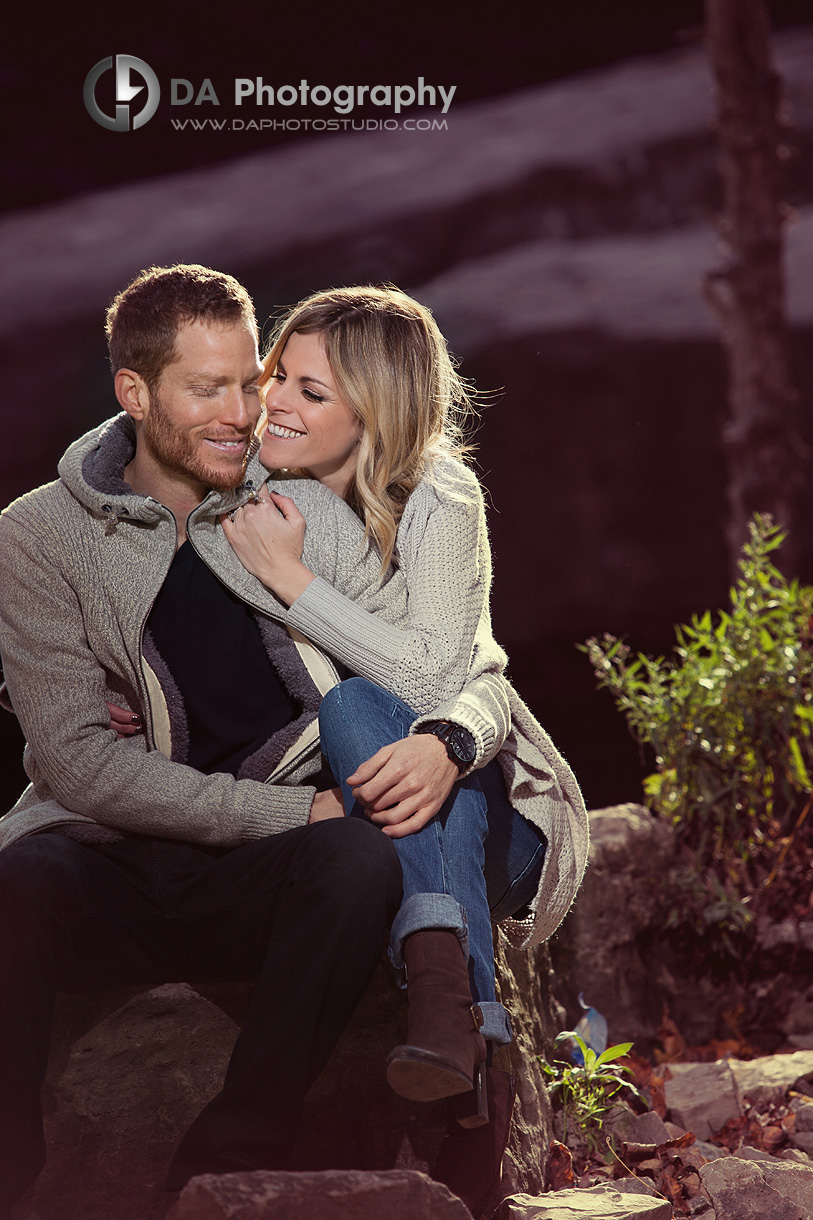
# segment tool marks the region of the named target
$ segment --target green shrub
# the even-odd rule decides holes
[[[813,587],[787,581],[769,559],[785,537],[768,515],[757,516],[750,524],[750,542],[744,546],[729,610],[695,616],[689,625],[676,627],[676,645],[672,658],[634,655],[623,641],[608,635],[581,646],[592,662],[600,686],[610,690],[637,740],[654,748],[656,771],[645,780],[645,792],[655,812],[672,820],[680,838],[696,852],[701,863],[723,863],[723,877],[732,861],[747,862],[766,848],[775,859],[779,839],[792,836],[810,808],[813,765]]]

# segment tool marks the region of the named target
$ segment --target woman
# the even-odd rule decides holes
[[[394,623],[360,609],[305,566],[300,559],[305,523],[292,501],[275,491],[267,501],[241,509],[223,528],[244,565],[289,606],[287,622],[362,677],[340,685],[326,695],[319,715],[323,749],[341,786],[347,814],[371,817],[394,839],[404,868],[404,903],[393,927],[391,955],[396,966],[405,965],[410,1006],[408,1041],[388,1059],[388,1078],[397,1092],[419,1100],[475,1091],[476,1104],[463,1121],[473,1125],[486,1119],[483,1085],[487,1040],[510,1042],[510,1025],[495,995],[491,919],[524,913],[524,922],[513,926],[514,935],[528,945],[550,934],[573,899],[586,859],[587,833],[583,802],[569,769],[513,691],[509,693],[513,726],[496,763],[468,775],[477,728],[475,707],[469,724],[422,723],[420,715],[459,692],[468,673],[479,668],[500,673],[506,658],[491,636],[489,605],[490,558],[481,490],[463,458],[459,424],[470,403],[430,312],[396,289],[352,288],[316,294],[296,307],[277,327],[265,365],[267,422],[260,457],[269,470],[316,477],[354,509],[381,555],[382,575],[392,559],[403,570],[409,594],[407,622]],[[391,744],[413,732],[436,734],[451,762],[443,807],[414,808],[407,778],[382,798],[377,778]]]

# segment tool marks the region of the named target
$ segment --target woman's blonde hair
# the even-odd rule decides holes
[[[265,386],[273,376],[291,334],[319,333],[340,397],[354,411],[362,426],[356,470],[345,497],[382,553],[382,572],[392,558],[398,525],[408,497],[423,478],[442,483],[446,493],[461,499],[467,495],[466,484],[438,471],[438,463],[450,457],[462,458],[472,447],[464,442],[464,426],[473,412],[472,396],[460,376],[430,310],[393,286],[330,289],[307,297],[278,321],[271,336],[260,385]]]

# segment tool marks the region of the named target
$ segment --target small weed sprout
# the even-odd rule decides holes
[[[598,1055],[575,1031],[563,1031],[557,1036],[554,1045],[558,1046],[565,1042],[575,1043],[582,1057],[582,1064],[556,1061],[552,1064],[539,1060],[555,1105],[562,1110],[563,1140],[567,1144],[569,1134],[581,1137],[592,1155],[597,1155],[607,1145],[603,1129],[605,1116],[613,1105],[613,1100],[622,1089],[627,1089],[640,1098],[640,1093],[631,1080],[629,1068],[616,1062],[630,1051],[633,1043],[627,1042],[609,1047]]]

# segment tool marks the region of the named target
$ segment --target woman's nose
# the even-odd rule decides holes
[[[284,393],[284,384],[276,380],[272,380],[268,385],[266,389],[265,399],[267,411],[287,411],[286,397]]]

